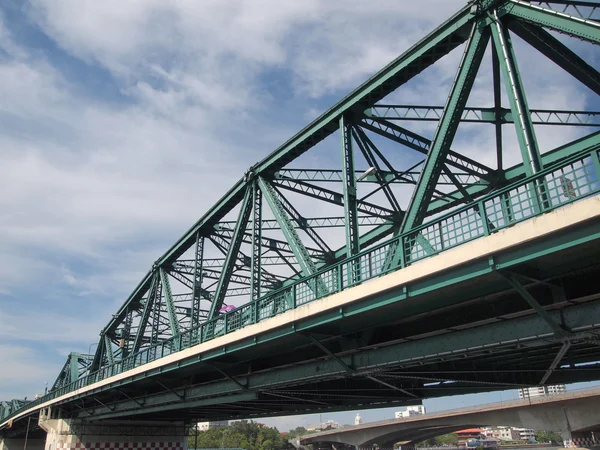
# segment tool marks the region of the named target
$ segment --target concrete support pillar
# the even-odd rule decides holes
[[[575,447],[573,444],[572,434],[570,430],[563,430],[565,431],[560,431],[560,434],[563,440],[564,447],[566,448],[570,448]]]
[[[47,432],[44,450],[160,450],[164,449],[173,450],[187,450],[187,443],[188,429],[181,423],[171,422],[111,421],[95,423],[68,419],[52,418],[50,411],[40,411],[39,426]]]
[[[574,447],[581,448],[585,448],[589,449],[595,447],[600,447],[600,434],[589,431],[584,432],[572,432],[572,443]]]
[[[45,446],[45,439],[36,438],[34,439],[27,439],[26,444],[24,438],[0,438],[0,450],[22,450],[26,447],[26,450],[44,450]]]

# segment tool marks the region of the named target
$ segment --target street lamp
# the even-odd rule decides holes
[[[99,343],[94,343],[90,344],[88,348],[88,353],[86,354],[91,355],[91,347],[95,345],[96,346],[98,346]]]
[[[357,178],[357,182],[359,182],[363,180],[377,171],[378,170],[374,167],[369,167],[366,171]]]

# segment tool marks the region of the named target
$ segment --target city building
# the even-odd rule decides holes
[[[536,433],[535,430],[531,429],[523,428],[516,428],[519,434],[519,440],[522,441],[535,441],[535,437]]]
[[[501,441],[516,441],[520,440],[520,436],[519,431],[512,427],[484,427],[484,432],[487,437],[495,439]]]
[[[467,429],[458,431],[454,433],[458,438],[457,444],[460,446],[465,446],[468,440],[473,439],[479,440],[486,437],[485,431],[483,429],[475,428]]]
[[[426,408],[422,405],[415,405],[413,406],[408,406],[402,410],[400,411],[395,412],[395,417],[396,419],[405,418],[418,415],[424,415],[426,412]]]
[[[491,438],[502,441],[531,441],[535,440],[535,430],[524,428],[502,426],[498,427],[486,427],[482,429],[486,437]]]
[[[341,425],[336,421],[332,420],[328,420],[319,424],[309,425],[306,427],[307,431],[320,431],[332,429],[336,429],[341,428]]]
[[[518,389],[520,399],[524,399],[543,396],[560,394],[566,392],[566,387],[563,383],[559,385],[539,386],[538,387],[522,388]]]
[[[199,422],[197,425],[198,430],[201,431],[206,431],[212,428],[221,428],[226,427],[229,425],[229,421],[211,421],[209,422]]]

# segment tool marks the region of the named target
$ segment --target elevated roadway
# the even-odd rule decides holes
[[[376,445],[380,448],[392,448],[395,443],[412,444],[434,437],[471,427],[492,426],[511,426],[528,428],[537,430],[546,429],[561,432],[565,438],[575,442],[567,442],[567,447],[570,443],[587,448],[591,442],[586,441],[595,440],[593,432],[597,435],[600,430],[600,387],[556,395],[495,403],[440,412],[406,418],[369,423],[337,430],[332,430],[305,436],[299,439],[298,443],[304,446],[309,445],[320,448],[326,443],[339,443],[354,447],[372,447]],[[600,439],[595,443],[600,447]]]

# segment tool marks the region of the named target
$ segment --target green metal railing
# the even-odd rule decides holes
[[[318,299],[350,288],[368,280],[388,274],[427,257],[435,255],[477,238],[489,235],[520,222],[540,215],[583,198],[600,192],[600,161],[597,147],[576,154],[542,170],[534,176],[512,184],[394,238],[321,270],[311,276],[295,281],[287,286],[171,338],[85,376],[70,384],[55,390],[0,419],[4,420],[30,408],[91,384],[108,378],[180,351],[262,321]]]

